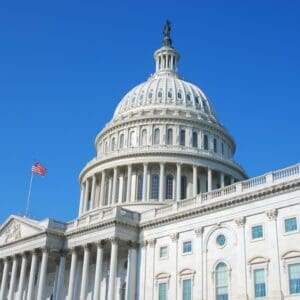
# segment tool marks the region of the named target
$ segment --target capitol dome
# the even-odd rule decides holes
[[[232,137],[218,120],[211,103],[199,87],[182,79],[178,71],[178,63],[180,56],[177,50],[173,47],[170,32],[164,33],[163,45],[154,54],[156,70],[146,81],[131,89],[121,100],[116,109],[112,119],[96,137],[95,142],[97,153],[96,157],[85,166],[80,175],[81,197],[79,215],[89,213],[97,209],[119,205],[125,206],[134,211],[142,211],[155,207],[161,206],[167,203],[195,197],[201,193],[208,193],[248,178],[242,167],[233,160],[236,145]]]

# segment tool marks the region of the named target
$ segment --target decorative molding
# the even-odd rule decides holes
[[[146,240],[146,244],[147,246],[154,247],[156,242],[156,239],[148,239],[150,240]]]
[[[274,220],[276,219],[278,214],[278,210],[276,209],[272,209],[267,211],[266,210],[266,214],[269,220]]]
[[[203,235],[204,231],[204,227],[201,227],[197,228],[194,230],[197,237],[201,237]]]
[[[239,226],[239,228],[244,226],[246,221],[246,219],[244,216],[242,217],[237,218],[234,220],[237,226],[238,228]]]
[[[12,221],[12,222],[6,230],[4,234],[5,234],[5,244],[10,243],[18,240],[21,239],[21,224],[14,221]]]
[[[172,233],[171,235],[170,233],[170,237],[172,242],[176,242],[178,239],[179,238],[179,234],[177,233]]]

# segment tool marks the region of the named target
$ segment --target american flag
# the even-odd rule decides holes
[[[43,165],[39,163],[35,163],[32,167],[32,169],[31,169],[33,173],[35,173],[41,176],[45,176],[47,172],[47,170]]]

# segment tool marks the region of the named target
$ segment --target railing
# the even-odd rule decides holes
[[[277,171],[266,174],[252,179],[241,182],[239,182],[229,186],[209,192],[200,194],[193,198],[184,200],[163,206],[163,207],[141,213],[141,222],[146,221],[154,217],[165,216],[172,213],[194,208],[195,207],[200,207],[214,202],[226,200],[230,197],[257,190],[267,187],[278,182],[282,182],[287,181],[294,178],[300,178],[300,164],[298,164],[293,166]]]

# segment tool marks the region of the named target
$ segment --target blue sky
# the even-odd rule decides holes
[[[0,224],[10,215],[24,213],[32,163],[37,159],[49,169],[46,178],[34,177],[30,212],[33,217],[39,219],[50,217],[66,221],[76,217],[79,197],[78,174],[87,161],[95,155],[94,144],[95,136],[111,118],[116,106],[124,94],[154,71],[153,53],[161,44],[161,32],[166,18],[171,19],[173,44],[181,52],[180,73],[185,79],[198,85],[211,99],[220,120],[235,138],[237,145],[236,160],[244,166],[250,177],[298,163],[300,150],[299,136],[300,96],[300,43],[299,39],[300,23],[300,4],[294,1],[109,1],[0,1],[0,128],[1,140],[0,155],[1,159],[0,192]]]

